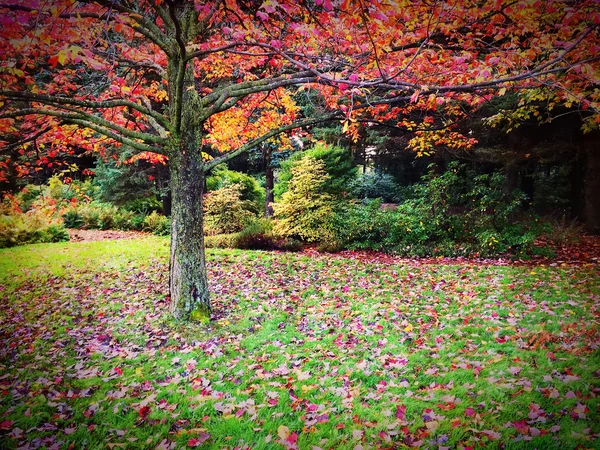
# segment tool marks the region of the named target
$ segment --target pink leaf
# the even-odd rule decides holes
[[[405,405],[401,405],[397,407],[396,414],[395,413],[396,418],[402,421],[405,419],[406,410],[406,406]]]
[[[187,444],[188,447],[197,447],[199,446],[210,438],[211,436],[210,434],[203,432],[196,438],[190,438]]]

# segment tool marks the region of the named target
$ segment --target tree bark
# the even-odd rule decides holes
[[[170,277],[171,312],[178,319],[189,319],[206,323],[210,318],[211,306],[206,272],[203,228],[202,195],[205,177],[200,148],[188,149],[184,148],[170,159],[171,175],[171,191],[172,195]]]
[[[273,209],[272,204],[274,200],[273,194],[274,186],[274,173],[272,165],[272,150],[269,144],[262,147],[264,154],[265,176],[265,217],[273,217]]]

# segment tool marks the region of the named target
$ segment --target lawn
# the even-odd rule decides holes
[[[471,264],[441,265],[362,256],[350,257],[221,250],[207,252],[216,319],[207,325],[174,323],[168,313],[168,239],[151,237],[134,240],[38,245],[0,250],[0,448],[235,448],[272,449],[466,448],[547,449],[600,448],[600,265],[495,266]]]

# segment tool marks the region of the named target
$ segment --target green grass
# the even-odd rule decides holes
[[[182,448],[195,443],[201,448],[313,448],[332,449],[420,447],[538,449],[600,448],[600,351],[600,268],[596,266],[528,266],[426,265],[415,262],[229,250],[208,250],[208,265],[216,319],[206,326],[173,322],[168,313],[168,239],[151,237],[128,241],[36,245],[0,250],[0,448],[15,448],[28,444],[33,448]]]

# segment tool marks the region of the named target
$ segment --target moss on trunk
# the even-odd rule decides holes
[[[200,148],[191,149],[184,146],[179,152],[173,152],[173,156],[170,161],[171,173],[171,188],[173,201],[172,212],[172,220],[170,274],[171,311],[176,318],[186,320],[190,319],[205,322],[209,320],[211,308],[205,262],[202,205],[202,195],[204,183],[204,172]]]

